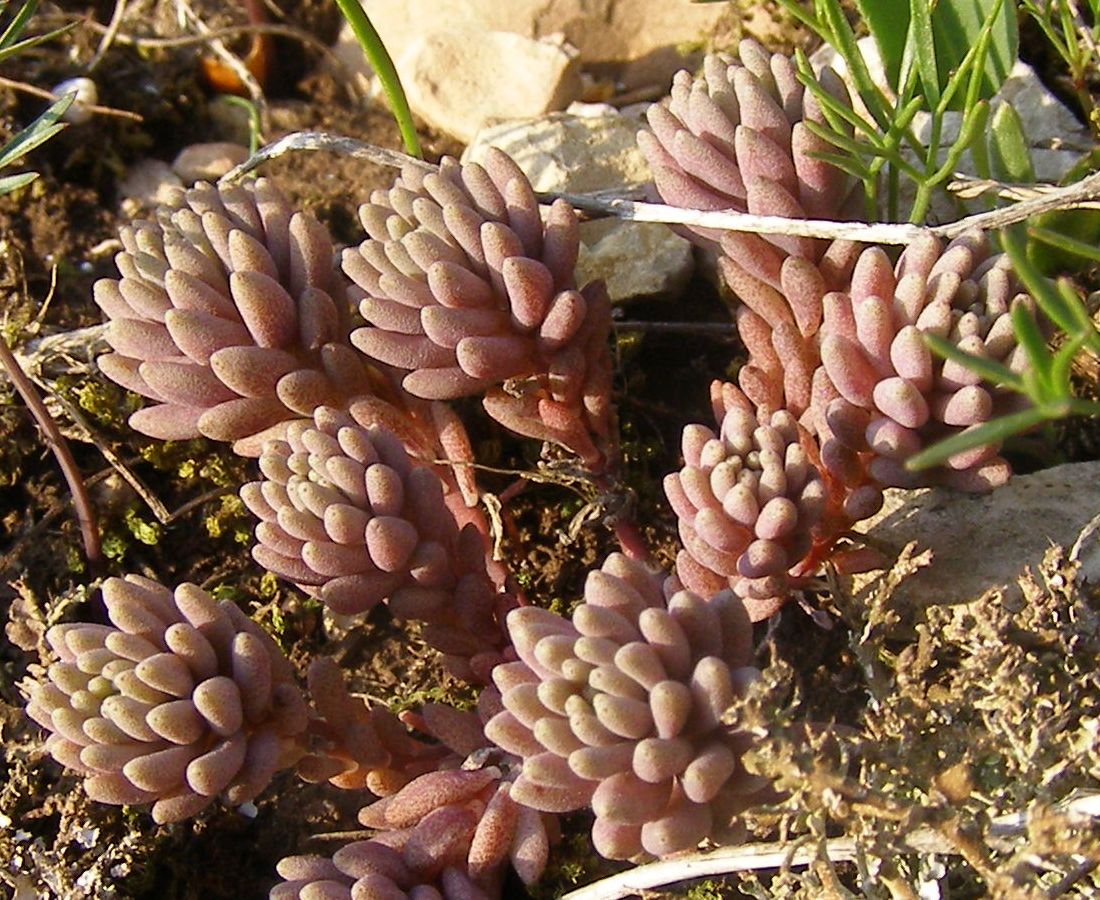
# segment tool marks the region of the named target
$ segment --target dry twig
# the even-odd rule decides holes
[[[876,244],[906,245],[927,233],[949,240],[971,230],[990,230],[1003,228],[1044,212],[1080,207],[1100,200],[1100,172],[1079,181],[1007,207],[965,217],[954,222],[936,226],[884,223],[867,223],[787,218],[778,216],[760,216],[730,211],[704,211],[605,196],[559,192],[538,193],[539,200],[565,199],[577,209],[638,222],[684,225],[720,230],[830,239],[843,239]],[[401,153],[349,138],[320,132],[299,132],[290,134],[263,148],[223,177],[222,182],[235,181],[268,160],[292,151],[332,151],[392,167],[411,164],[426,168],[435,167]]]

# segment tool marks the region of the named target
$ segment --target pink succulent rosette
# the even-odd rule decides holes
[[[767,783],[745,771],[739,759],[752,740],[723,724],[723,716],[759,674],[751,666],[751,625],[742,603],[729,590],[707,599],[683,589],[665,594],[671,583],[621,554],[613,554],[586,581],[585,596],[569,620],[532,606],[509,613],[508,626],[520,661],[497,666],[492,674],[504,708],[486,724],[486,734],[500,747],[523,758],[523,768],[510,793],[519,803],[551,813],[591,807],[597,815],[592,834],[597,851],[610,858],[662,857],[693,847],[706,837],[725,842],[739,837],[738,813],[769,794]]]
[[[124,249],[115,257],[121,278],[100,280],[95,286],[95,299],[109,320],[105,336],[114,351],[99,358],[100,369],[115,382],[155,402],[130,416],[130,425],[137,431],[160,439],[186,439],[201,436],[234,443],[235,451],[251,457],[287,420],[310,415],[319,404],[337,404],[371,391],[371,377],[363,360],[348,342],[349,314],[328,231],[315,218],[292,208],[269,180],[262,178],[247,184],[218,187],[203,183],[175,193],[153,221],[134,221],[119,230]]]
[[[233,805],[256,798],[278,770],[294,764],[300,754],[297,739],[307,728],[307,707],[288,662],[272,639],[230,602],[217,602],[193,584],[182,584],[173,591],[139,575],[106,580],[102,593],[112,625],[75,623],[53,626],[46,638],[59,659],[47,669],[46,677],[30,685],[28,715],[51,732],[46,747],[58,762],[83,775],[85,788],[91,799],[110,804],[152,804],[153,818],[160,824],[194,816],[220,796]]]
[[[318,409],[312,422],[301,420],[288,424],[285,439],[267,442],[259,460],[264,479],[243,486],[240,497],[259,520],[253,554],[258,564],[305,589],[338,614],[364,613],[383,600],[394,617],[425,622],[422,637],[445,654],[454,673],[484,682],[504,647],[502,616],[513,600],[500,592],[487,571],[485,534],[472,520],[460,528],[453,512],[473,516],[460,501],[448,504],[445,484],[436,468],[416,458],[390,430],[373,423],[373,404],[354,402],[348,412],[327,408]]]
[[[815,401],[822,412],[822,463],[846,484],[867,474],[879,485],[908,487],[936,483],[970,491],[983,491],[1004,483],[1012,473],[1007,461],[999,455],[1000,444],[987,444],[951,457],[944,465],[920,474],[906,471],[904,461],[926,446],[1019,408],[1020,395],[982,381],[978,374],[953,361],[936,357],[921,336],[932,333],[954,344],[960,350],[1004,364],[1015,372],[1026,370],[1028,359],[1015,337],[1010,311],[1020,303],[1034,312],[1034,300],[1018,289],[1006,255],[992,254],[986,236],[970,232],[944,246],[931,235],[910,243],[893,267],[882,249],[870,248],[861,253],[848,291],[825,296],[820,346],[821,368],[825,378]]]
[[[649,129],[638,133],[638,143],[653,173],[657,193],[666,204],[703,210],[725,210],[791,218],[850,219],[863,198],[853,178],[819,157],[834,149],[805,123],[827,124],[819,102],[798,79],[795,64],[789,56],[769,53],[753,40],[742,40],[737,60],[725,54],[707,55],[700,77],[681,70],[675,77],[669,100],[651,106],[647,113]],[[720,244],[721,252],[740,265],[742,256],[759,257],[759,265],[774,266],[787,254],[819,262],[829,245],[826,241],[792,236],[739,234],[692,227],[689,231],[700,244]],[[833,71],[825,68],[818,77],[824,89],[840,103],[851,105],[846,87]]]
[[[343,269],[356,285],[351,293],[368,325],[355,331],[351,340],[368,356],[406,372],[401,385],[414,396],[437,400],[480,395],[488,412],[504,426],[524,436],[561,444],[596,468],[606,463],[610,438],[610,362],[608,346],[610,304],[601,282],[577,288],[573,277],[579,243],[577,218],[572,208],[561,199],[549,207],[544,220],[530,184],[515,164],[499,150],[488,153],[485,167],[443,159],[437,173],[408,165],[392,189],[375,192],[359,214],[369,239],[343,254]]]

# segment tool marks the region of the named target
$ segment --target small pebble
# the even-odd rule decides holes
[[[59,98],[69,94],[76,94],[72,103],[62,116],[63,120],[75,125],[84,124],[92,118],[93,113],[89,107],[97,105],[98,101],[98,91],[96,83],[88,77],[79,77],[66,80],[58,84],[52,89],[52,93]]]
[[[185,185],[190,185],[199,180],[213,182],[249,157],[247,148],[238,144],[228,142],[195,143],[186,147],[178,154],[172,164],[172,168]]]

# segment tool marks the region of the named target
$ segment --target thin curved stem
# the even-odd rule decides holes
[[[96,518],[83,477],[59,428],[32,383],[15,358],[4,338],[0,335],[0,363],[6,371],[11,381],[39,426],[48,445],[57,460],[71,493],[75,511],[82,535],[86,557],[90,567],[97,568],[103,564],[100,536]]]

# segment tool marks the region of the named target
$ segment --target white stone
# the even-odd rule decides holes
[[[200,180],[213,182],[247,159],[249,154],[247,148],[238,144],[227,142],[194,143],[181,150],[172,163],[172,168],[186,186]]]
[[[77,77],[63,81],[55,86],[51,92],[54,96],[59,98],[70,94],[74,95],[71,103],[62,116],[62,120],[76,125],[83,124],[91,120],[94,112],[89,108],[98,104],[98,89],[96,84],[92,79],[85,77]]]
[[[965,494],[938,488],[914,490],[889,489],[882,511],[855,528],[895,554],[912,541],[917,541],[917,552],[932,549],[932,563],[903,581],[892,596],[901,609],[918,609],[931,605],[973,602],[992,588],[1018,593],[1017,578],[1028,565],[1035,571],[1049,547],[1054,543],[1070,549],[1100,509],[1100,461],[1062,465],[1031,474],[1012,477],[1007,484],[987,494]],[[1081,576],[1093,585],[1100,585],[1100,543],[1095,532],[1083,542],[1080,557],[1082,564]],[[851,578],[853,593],[862,596],[874,587],[874,575],[861,575]]]
[[[497,147],[511,156],[530,179],[536,191],[578,193],[606,192],[635,193],[652,180],[648,165],[636,145],[636,132],[642,127],[639,117],[626,116],[606,105],[575,104],[565,113],[554,114],[537,121],[508,122],[483,130],[465,151],[462,162],[483,162],[488,147]],[[664,225],[644,224],[605,219],[581,224],[582,247],[578,263],[578,281],[601,277],[607,280],[612,301],[618,303],[636,297],[672,294],[685,284],[694,269],[691,244]]]
[[[583,63],[608,69],[624,90],[655,84],[665,86],[678,68],[693,67],[702,48],[733,45],[739,14],[733,3],[694,3],[664,0],[529,0],[372,0],[364,6],[392,58],[399,59],[411,44],[428,33],[473,32],[480,36],[493,31],[505,31],[536,39],[560,34],[580,52]],[[340,57],[355,66],[357,57],[346,25],[338,46],[349,48]]]
[[[504,119],[535,117],[564,108],[580,96],[582,84],[576,52],[567,46],[547,40],[535,40],[508,32],[475,32],[471,30],[426,33],[409,45],[396,64],[411,109],[428,123],[468,144],[484,125]]]

